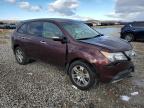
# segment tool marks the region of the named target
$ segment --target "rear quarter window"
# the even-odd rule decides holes
[[[27,24],[23,24],[19,27],[18,31],[19,33],[26,34],[27,32]]]
[[[131,24],[135,27],[144,27],[144,23],[142,22],[139,22]]]

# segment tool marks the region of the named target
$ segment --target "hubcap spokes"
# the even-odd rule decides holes
[[[129,35],[127,35],[126,38],[127,41],[131,41],[132,39],[133,38]]]
[[[87,69],[82,66],[78,65],[74,67],[72,71],[72,77],[75,83],[79,85],[80,86],[87,86],[90,80],[90,77],[88,72]]]
[[[16,56],[17,60],[21,63],[23,60],[23,56],[22,51],[18,49],[17,51],[16,49]]]

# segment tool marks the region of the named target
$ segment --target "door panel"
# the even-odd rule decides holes
[[[55,41],[51,38],[54,36],[62,36],[63,33],[62,32],[59,28],[58,26],[53,23],[49,22],[44,22],[40,21],[38,22],[32,22],[28,24],[27,33],[26,37],[24,38],[25,44],[26,49],[29,57],[43,60],[44,61],[53,63],[61,65],[64,65],[65,63],[66,49],[66,45],[59,41]]]
[[[41,59],[47,61],[51,62],[56,64],[63,65],[65,64],[66,52],[66,44],[61,43],[63,42],[57,41],[55,41],[51,38],[57,36],[62,36],[63,34],[62,32],[56,24],[49,22],[44,22],[43,25],[43,35],[42,35],[43,37],[40,42],[42,47],[41,46],[40,56],[41,54]]]
[[[40,54],[41,59],[47,62],[50,62],[55,64],[64,65],[65,63],[66,49],[66,44],[62,44],[62,43],[58,41],[54,41],[51,39],[45,39],[43,38],[40,43],[41,44],[40,47],[41,45]]]
[[[41,48],[40,46],[41,44],[40,45],[40,41],[39,37],[32,36],[30,35],[26,35],[30,38],[29,39],[25,39],[27,51],[28,56],[32,58],[40,59],[40,55],[39,52]]]
[[[43,25],[43,23],[38,21],[35,21],[28,23],[27,30],[27,34],[24,40],[26,41],[26,45],[28,56],[34,58],[40,58],[39,55],[39,51],[41,47],[38,45],[40,45],[40,41],[39,37],[43,36],[42,35]]]
[[[62,65],[66,64],[65,63],[66,48],[66,44],[61,44],[63,43],[56,41],[51,40],[53,39],[48,39],[41,37],[32,37],[31,35],[31,40],[27,40],[27,47],[28,47],[27,51],[30,57],[42,60],[43,61],[52,63]]]
[[[136,37],[137,39],[141,39],[144,38],[144,23],[139,23],[141,22],[137,23],[136,22],[135,27]]]

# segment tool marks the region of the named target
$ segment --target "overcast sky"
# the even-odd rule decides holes
[[[69,18],[87,20],[87,19],[106,20],[117,20],[130,21],[134,21],[143,20],[144,18],[144,0],[0,0],[0,10],[1,16],[0,14],[0,19],[11,19],[22,20],[26,19],[43,18],[47,18],[51,17],[55,18]]]

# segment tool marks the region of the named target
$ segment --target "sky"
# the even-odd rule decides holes
[[[0,0],[0,11],[1,15],[0,16],[0,20],[22,20],[40,18],[67,18],[71,19],[88,20],[92,19],[99,20],[117,20],[130,21],[134,21],[143,20],[144,18],[144,0]]]

